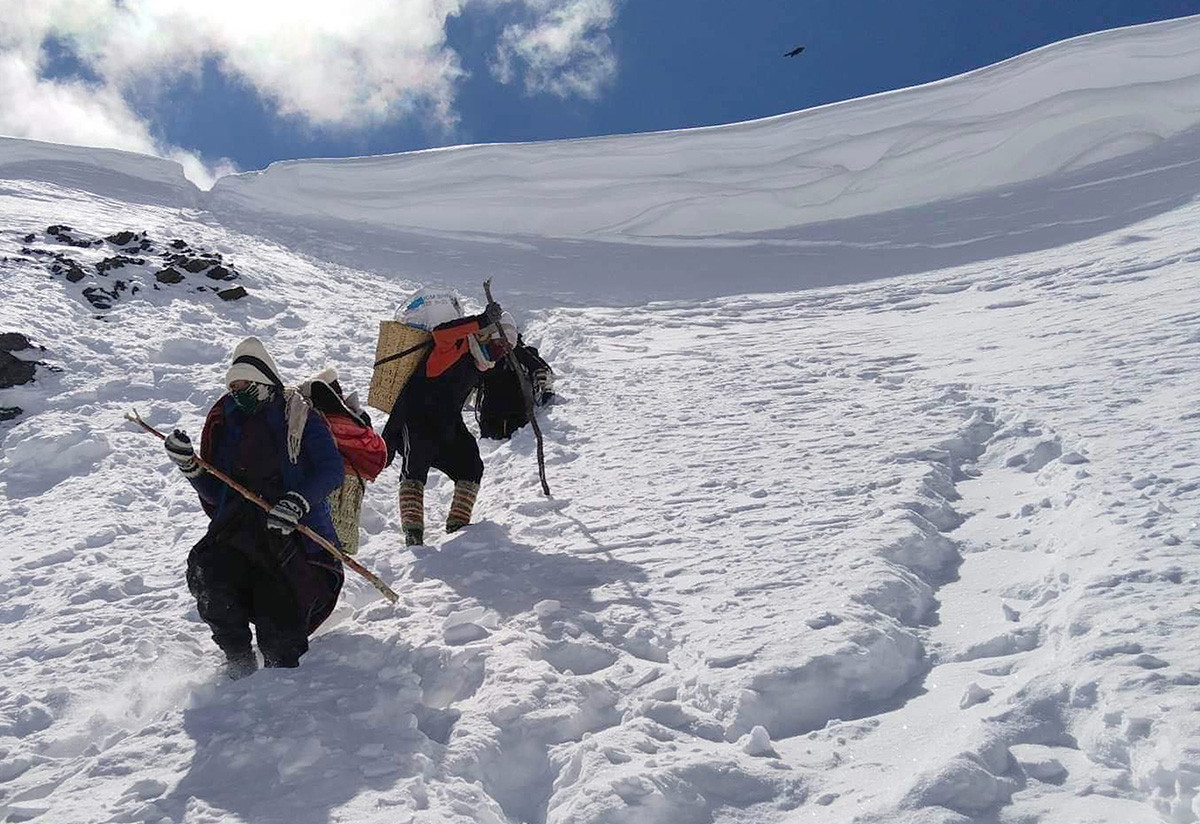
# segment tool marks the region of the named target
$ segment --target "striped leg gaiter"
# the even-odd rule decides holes
[[[424,536],[424,484],[418,481],[407,480],[402,482],[399,489],[399,503],[401,524],[405,539],[406,546],[422,545]]]
[[[466,481],[456,481],[454,493],[446,525],[446,533],[451,533],[469,524],[474,504],[480,487],[478,483]]]

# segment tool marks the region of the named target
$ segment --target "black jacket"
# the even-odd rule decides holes
[[[471,392],[480,382],[482,375],[468,349],[466,339],[481,328],[487,321],[480,315],[460,319],[441,325],[434,330],[435,348],[424,355],[394,404],[382,434],[388,449],[388,464],[403,446],[403,431],[406,426],[411,437],[421,437],[437,442],[449,441],[462,418],[462,409]]]

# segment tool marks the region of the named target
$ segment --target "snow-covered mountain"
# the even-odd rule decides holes
[[[1200,118],[1200,47],[1194,19],[1144,27],[1135,38],[1121,31],[1077,38],[942,82],[756,121],[704,129],[535,144],[469,146],[383,157],[274,163],[266,171],[222,178],[212,190],[213,208],[226,212],[245,209],[257,216],[323,217],[380,227],[498,235],[675,243],[748,234],[771,239],[796,226],[918,206],[1057,175],[1153,146],[1195,127]]]
[[[1200,818],[1199,656],[1192,650],[1200,540],[1200,239],[1200,17],[1077,38],[941,83],[756,122],[683,132],[281,164],[197,191],[173,163],[131,154],[0,139],[0,331],[28,336],[10,358],[38,364],[33,382],[0,389],[0,408],[22,410],[0,426],[0,625],[0,820],[54,822],[531,822],[535,824],[689,824],[703,822],[1190,822]],[[154,442],[122,419],[135,406],[154,424],[198,430],[238,338],[259,334],[293,381],[333,364],[355,386],[367,384],[377,323],[420,284],[449,284],[475,300],[487,275],[557,370],[562,399],[544,418],[552,499],[539,496],[531,434],[482,446],[487,467],[477,525],[414,557],[399,538],[394,467],[367,492],[361,559],[403,594],[395,608],[355,578],[301,667],[226,684],[182,578],[184,558],[205,527],[192,492]],[[436,525],[450,489],[433,482],[427,508]]]

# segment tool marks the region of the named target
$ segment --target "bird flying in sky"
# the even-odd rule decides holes
[[[799,46],[787,52],[783,55],[786,57],[794,57],[799,55],[805,50],[805,46]]]

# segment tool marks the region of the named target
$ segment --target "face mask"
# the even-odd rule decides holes
[[[271,389],[263,384],[251,383],[238,390],[233,390],[231,394],[238,409],[244,413],[249,414],[256,412],[271,395]]]

